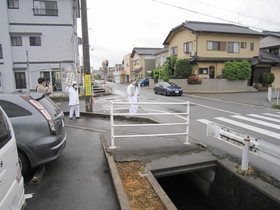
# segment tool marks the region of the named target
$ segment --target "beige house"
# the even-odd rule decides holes
[[[124,84],[125,82],[126,76],[126,72],[124,70],[124,65],[122,64],[114,64],[116,65],[112,68],[112,72],[113,76],[112,81],[114,81],[116,83],[120,84]]]
[[[265,34],[249,29],[250,28],[229,24],[214,23],[202,22],[187,21],[172,29],[165,40],[163,44],[169,46],[169,56],[175,55],[179,58],[184,58],[191,59],[193,66],[194,73],[198,75],[202,78],[215,78],[220,75],[226,61],[238,61],[247,60],[250,62],[254,61],[254,65],[259,65],[258,60],[260,45],[260,39],[265,37]],[[252,80],[250,83],[256,82]]]
[[[162,48],[134,48],[132,52],[130,57],[131,57],[133,63],[132,64],[132,71],[131,69],[132,74],[131,76],[136,78],[137,80],[141,80],[150,75],[148,75],[155,67],[155,53]]]
[[[133,63],[133,59],[131,57],[131,53],[130,53],[126,55],[125,55],[123,60],[123,64],[125,73],[125,83],[129,83],[130,78],[132,78]]]
[[[168,47],[164,47],[163,49],[158,50],[155,54],[155,67],[158,68],[164,65],[169,54],[169,50]]]
[[[260,41],[260,49],[261,47],[260,53],[260,57],[263,62],[265,61],[268,63],[263,65],[265,69],[266,67],[267,71],[271,70],[271,71],[275,76],[275,80],[273,84],[272,85],[276,87],[280,87],[280,32],[278,32],[264,31],[264,32],[267,36]]]

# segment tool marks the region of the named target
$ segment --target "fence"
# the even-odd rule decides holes
[[[248,157],[249,151],[253,154],[268,160],[276,164],[280,165],[280,146],[271,143],[251,136],[246,135],[230,128],[214,123],[209,123],[207,126],[207,136],[211,136],[219,139],[243,149],[242,162],[242,170],[247,170],[248,166]]]
[[[115,143],[115,139],[118,138],[123,138],[144,137],[150,137],[171,136],[180,136],[184,135],[186,139],[185,140],[185,144],[189,144],[189,122],[190,106],[190,102],[177,103],[159,102],[117,102],[111,101],[110,106],[110,113],[111,135],[111,144],[110,149],[116,148]],[[173,112],[171,113],[166,112],[162,113],[147,113],[149,112],[141,113],[136,113],[132,116],[157,116],[155,115],[161,116],[184,115],[187,117],[185,118],[186,122],[180,123],[167,123],[145,124],[115,124],[114,120],[114,116],[131,116],[131,114],[127,113],[115,113],[114,110],[114,105],[132,105],[130,104],[145,105],[186,105],[186,112],[180,113]],[[120,127],[138,127],[151,126],[155,127],[162,126],[182,126],[182,125],[186,126],[185,128],[185,132],[179,133],[163,133],[145,134],[141,134],[121,135],[115,135],[115,128]]]
[[[269,87],[268,90],[267,98],[270,102],[271,104],[273,98],[274,100],[276,97],[276,105],[279,105],[280,91],[280,87]]]

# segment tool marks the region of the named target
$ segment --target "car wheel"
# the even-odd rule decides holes
[[[163,94],[165,95],[163,96],[167,96],[167,90],[164,90]]]
[[[27,157],[22,151],[18,150],[18,154],[19,162],[21,169],[22,176],[26,176],[31,167],[30,168],[30,164],[29,161]]]
[[[143,85],[145,84],[141,84],[141,87],[145,86]]]
[[[182,96],[182,93],[180,93],[179,96]]]
[[[154,93],[157,94],[158,94],[158,93],[156,89],[154,89]]]

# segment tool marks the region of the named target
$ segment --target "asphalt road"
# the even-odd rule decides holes
[[[27,200],[28,210],[83,210],[101,209],[112,210],[119,209],[118,203],[112,183],[108,166],[103,153],[103,149],[100,140],[99,133],[86,130],[68,127],[66,126],[66,130],[68,135],[66,147],[62,154],[57,160],[46,165],[46,170],[41,183],[33,185],[28,183],[25,187],[25,194],[33,194],[33,197]],[[66,125],[68,124],[67,119],[66,120]]]

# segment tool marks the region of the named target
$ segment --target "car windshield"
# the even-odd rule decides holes
[[[172,87],[177,86],[177,85],[171,82],[163,82],[161,85],[164,87]]]
[[[48,112],[51,116],[51,117],[55,117],[59,115],[61,112],[60,108],[50,99],[47,97],[42,97],[39,101],[42,105]]]
[[[175,83],[171,82],[169,82],[169,86],[177,86]]]

